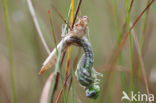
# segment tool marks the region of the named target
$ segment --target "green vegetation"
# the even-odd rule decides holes
[[[156,8],[154,0],[99,0],[82,0],[81,4],[79,4],[79,0],[74,0],[73,5],[70,0],[29,0],[32,4],[34,11],[28,4],[26,0],[2,0],[0,3],[0,63],[0,103],[37,103],[42,100],[48,103],[118,103],[122,103],[121,98],[123,95],[123,91],[129,94],[133,91],[136,93],[140,92],[146,94],[152,93],[152,94],[156,95],[155,87],[156,87],[155,71],[156,65],[155,41],[156,35],[154,35],[156,31],[155,27],[156,25],[156,14],[155,12]],[[94,55],[94,67],[96,71],[102,73],[104,77],[97,77],[101,80],[99,85],[101,90],[99,96],[96,100],[87,98],[85,95],[85,91],[83,87],[81,87],[75,76],[76,67],[83,52],[80,48],[72,46],[71,53],[67,50],[63,54],[61,50],[57,50],[57,58],[56,65],[45,72],[41,75],[38,75],[43,62],[48,56],[49,51],[52,51],[63,38],[61,37],[61,33],[65,34],[69,31],[68,27],[73,25],[71,24],[75,14],[78,14],[76,21],[83,16],[88,16],[89,20],[89,28],[87,32],[89,32],[89,36],[86,34],[93,47]],[[68,57],[66,54],[72,54]],[[72,7],[74,11],[70,11]],[[32,16],[34,12],[36,16]],[[55,10],[53,6],[57,7]],[[62,24],[64,24],[63,29],[62,28]],[[65,24],[66,21],[69,25]],[[44,87],[44,91],[42,91]]]

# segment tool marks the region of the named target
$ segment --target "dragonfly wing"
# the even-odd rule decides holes
[[[39,74],[41,74],[46,71],[51,67],[56,64],[57,58],[56,51],[56,47],[50,54],[44,62],[40,71]],[[62,43],[61,41],[57,46],[57,50],[59,50]]]
[[[44,62],[40,71],[39,74],[41,74],[46,71],[51,67],[56,64],[57,58],[56,47],[50,54]],[[68,36],[61,40],[61,41],[57,46],[57,50],[60,51],[61,44],[62,46],[63,44],[63,50],[65,47],[64,43],[65,45],[66,43],[66,41],[70,41],[69,38],[70,40],[70,35]]]

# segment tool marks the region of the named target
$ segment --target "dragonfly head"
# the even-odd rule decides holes
[[[80,19],[84,24],[83,23],[84,27],[88,27],[88,17],[87,16],[84,16]]]
[[[77,34],[79,34],[79,36],[83,36],[84,35],[86,30],[88,26],[88,17],[87,16],[83,16],[83,17],[79,19],[77,23],[75,24],[74,28],[74,32]]]
[[[97,85],[92,85],[92,86],[86,89],[86,96],[89,98],[96,99],[99,95],[100,91],[100,87]]]

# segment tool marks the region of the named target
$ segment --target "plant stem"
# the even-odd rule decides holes
[[[4,12],[5,18],[6,32],[7,39],[8,45],[8,52],[10,67],[10,73],[11,85],[12,97],[12,101],[13,103],[17,103],[16,91],[15,86],[14,70],[13,57],[13,52],[12,43],[10,31],[9,20],[7,6],[7,0],[3,0]]]
[[[132,89],[133,85],[133,51],[132,38],[131,32],[130,30],[129,41],[129,47],[130,61],[130,65],[131,73],[131,77],[130,88],[132,91],[133,87]],[[128,29],[129,31],[130,29],[130,14],[129,9],[128,0],[126,0],[126,5],[127,15]]]
[[[50,49],[49,49],[47,44],[46,43],[46,42],[44,38],[41,30],[36,16],[34,8],[32,4],[31,0],[27,0],[28,5],[29,9],[30,12],[35,26],[39,36],[42,42],[44,47],[45,47],[45,51],[46,50],[49,55],[50,53]]]
[[[60,70],[61,82],[63,89],[63,93],[64,101],[66,101],[64,90],[64,83],[63,79],[62,72],[60,64],[61,53],[63,45],[61,45],[60,48],[60,50],[58,50],[57,62],[56,63],[54,74],[54,76],[52,80],[50,93],[49,96],[49,102],[47,103],[51,103],[51,100],[54,89],[56,78],[56,77],[58,70]],[[63,31],[62,35],[65,35],[67,31],[68,25],[66,24]],[[69,19],[70,11],[71,6],[70,6],[68,14],[68,17]]]
[[[143,23],[143,29],[142,34],[141,41],[140,45],[141,43],[141,49],[143,49],[144,37],[146,33],[146,29],[147,25],[148,16],[150,8],[146,11],[145,17]],[[150,1],[151,0],[146,0],[146,5],[148,5]]]

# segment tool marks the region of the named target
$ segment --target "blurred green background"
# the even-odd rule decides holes
[[[39,37],[30,14],[26,0],[7,0],[10,29],[11,36],[13,49],[13,59],[15,78],[15,83],[18,103],[38,103],[40,99],[42,89],[46,80],[50,74],[52,70],[49,70],[39,77],[38,73],[42,65],[42,64],[48,55]],[[110,57],[114,47],[117,43],[118,33],[122,31],[123,27],[121,26],[124,24],[126,15],[126,4],[125,0],[82,0],[81,8],[78,16],[79,18],[85,15],[89,17],[89,21],[90,41],[93,47],[94,51],[94,57],[95,61],[94,66],[96,69],[104,74],[104,78],[100,78],[101,89],[105,86],[105,82],[108,78],[107,77],[107,69],[102,66],[107,67],[107,61]],[[118,65],[127,70],[118,70],[114,72],[112,77],[108,80],[111,81],[107,85],[106,91],[102,91],[99,98],[96,100],[90,100],[86,98],[83,88],[79,86],[76,80],[74,81],[75,85],[75,90],[77,95],[82,103],[120,103],[123,89],[127,91],[129,90],[129,81],[130,75],[125,71],[130,71],[130,66],[129,43],[127,38],[127,42],[122,50],[122,59]],[[51,51],[55,47],[51,31],[48,14],[48,10],[51,10],[57,42],[61,41],[61,35],[60,37],[63,22],[52,9],[51,6],[52,2],[66,20],[69,7],[71,0],[32,0],[33,5],[35,9],[40,26],[46,41]],[[143,56],[145,66],[146,70],[147,79],[149,83],[149,87],[150,93],[156,94],[156,31],[156,3],[154,2],[150,9],[148,16],[145,35],[144,37],[147,43],[144,50],[145,52]],[[0,0],[0,103],[9,103],[11,100],[11,88],[10,73],[8,55],[8,51],[5,22],[4,9],[2,0]],[[134,22],[137,17],[146,6],[146,0],[134,0],[134,1],[130,15],[130,21]],[[145,18],[144,14],[137,24],[134,29],[137,37],[140,43],[143,34],[143,30]],[[135,80],[133,85],[136,90],[142,91],[142,93],[146,93],[143,81],[135,77],[131,77]],[[76,54],[77,48],[73,47],[72,49],[71,64]],[[74,10],[76,10],[78,0],[74,0],[75,5]],[[136,57],[135,52],[136,52],[135,47],[133,44],[134,58]],[[133,71],[138,69],[134,67],[137,62],[134,61]],[[69,103],[73,103],[69,96]],[[128,31],[126,26],[124,34]],[[132,0],[128,0],[129,5]],[[75,103],[78,103],[75,99]],[[64,62],[66,63],[66,58]],[[97,68],[101,67],[101,69]]]

